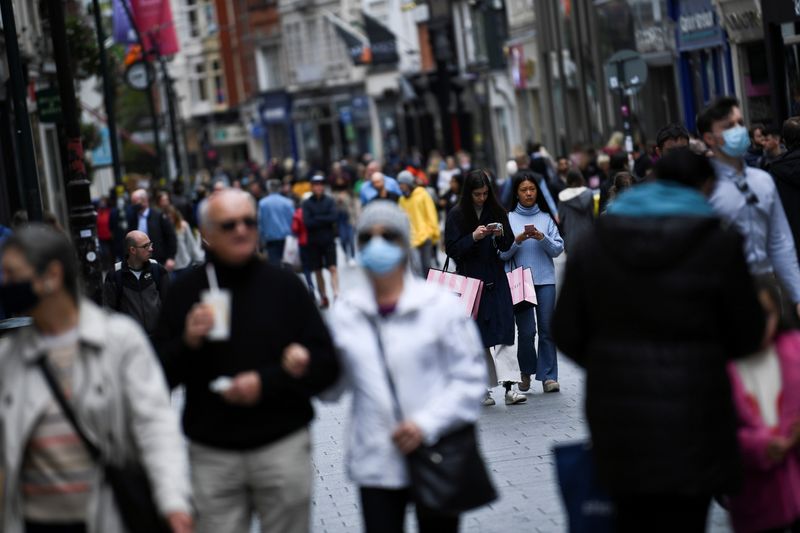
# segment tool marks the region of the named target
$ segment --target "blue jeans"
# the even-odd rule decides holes
[[[285,245],[285,239],[281,240],[271,240],[266,242],[266,250],[269,264],[279,267],[281,266]]]
[[[346,257],[353,259],[355,258],[355,231],[353,227],[346,218],[344,220],[340,219],[338,223],[339,234],[340,242]]]
[[[556,294],[555,285],[536,285],[535,288],[538,302],[537,306],[515,314],[516,323],[518,328],[518,360],[522,374],[527,375],[536,374],[536,381],[558,380],[557,356],[556,348],[551,335],[551,322],[555,306]],[[537,329],[537,320],[539,337],[538,348],[538,357],[534,341]]]

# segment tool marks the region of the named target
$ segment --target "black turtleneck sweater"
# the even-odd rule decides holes
[[[224,265],[210,256],[215,265],[219,286],[232,292],[231,336],[228,341],[217,342],[206,340],[197,351],[190,348],[183,341],[186,317],[191,307],[201,299],[201,293],[209,287],[205,268],[199,268],[185,274],[174,283],[163,306],[155,341],[170,387],[186,386],[186,403],[183,418],[184,430],[189,439],[200,444],[227,450],[249,450],[274,442],[307,425],[314,416],[309,398],[334,383],[340,372],[330,335],[307,290],[294,274],[271,266],[255,257],[245,265],[234,267]],[[220,376],[234,376],[239,373],[256,370],[262,381],[262,397],[254,406],[231,405],[210,389],[208,384]],[[309,373],[302,379],[294,379],[282,370],[281,361],[283,351],[290,343],[298,343],[310,350],[311,362]]]

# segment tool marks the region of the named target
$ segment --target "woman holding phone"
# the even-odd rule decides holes
[[[514,318],[512,298],[503,263],[498,254],[509,249],[515,240],[505,211],[498,202],[492,187],[493,177],[487,169],[478,169],[466,175],[459,203],[448,214],[445,227],[445,247],[447,255],[455,260],[458,274],[484,281],[484,291],[481,298],[477,323],[486,352],[490,388],[496,386],[498,382],[494,361],[488,349],[497,345],[514,345]],[[512,389],[512,382],[503,382],[506,390],[505,401],[507,405],[526,402],[526,396]],[[489,389],[483,403],[487,406],[495,405]]]
[[[549,331],[556,300],[554,259],[564,252],[564,243],[544,197],[539,191],[535,175],[529,171],[523,170],[515,175],[512,184],[512,195],[509,216],[509,222],[515,238],[511,247],[499,255],[502,260],[507,261],[505,269],[509,271],[514,267],[526,267],[532,270],[538,305],[519,312],[515,314],[518,331],[517,355],[522,375],[519,389],[524,392],[530,389],[531,375],[535,374],[537,380],[542,382],[544,392],[559,392],[556,346]],[[534,342],[538,323],[538,355]]]

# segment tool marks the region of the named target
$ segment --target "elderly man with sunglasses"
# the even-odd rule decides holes
[[[786,291],[788,299],[795,305],[795,310],[800,316],[800,268],[790,227],[774,181],[770,175],[763,171],[746,165],[745,158],[751,142],[738,101],[730,96],[714,100],[697,118],[698,131],[706,145],[713,151],[712,161],[718,178],[716,187],[710,199],[713,208],[722,219],[736,228],[744,237],[746,258],[752,275],[776,276]]]
[[[313,416],[310,398],[337,380],[339,369],[331,337],[305,287],[294,274],[273,266],[257,256],[258,236],[255,200],[242,190],[228,189],[213,194],[199,209],[199,224],[207,249],[207,265],[186,274],[175,282],[162,311],[156,342],[170,386],[185,385],[187,395],[182,425],[190,442],[191,471],[197,509],[197,532],[202,533],[237,533],[249,530],[254,512],[258,514],[263,532],[297,533],[309,531],[311,473],[309,423]],[[286,353],[306,362],[309,370],[302,378],[293,378],[281,364]]]
[[[107,275],[104,283],[103,294],[104,305],[113,310],[129,315],[140,324],[148,335],[152,336],[156,329],[158,316],[169,284],[169,276],[165,268],[153,259],[154,244],[146,234],[140,231],[130,231],[125,238],[125,260],[115,263],[114,270]]]

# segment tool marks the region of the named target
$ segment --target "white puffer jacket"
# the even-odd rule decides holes
[[[176,511],[189,512],[190,487],[188,477],[188,460],[176,413],[170,405],[168,390],[159,362],[139,325],[126,316],[106,313],[88,300],[80,302],[79,336],[80,350],[74,366],[72,406],[86,431],[107,458],[117,464],[122,464],[126,458],[135,458],[145,469],[150,479],[157,505],[163,514]],[[2,503],[4,533],[23,533],[22,498],[20,488],[20,470],[27,441],[35,423],[52,396],[35,360],[43,353],[38,335],[33,327],[27,327],[0,342],[0,454],[4,479]],[[102,480],[102,473],[98,467],[87,517],[89,533],[124,533],[110,487]]]
[[[338,301],[334,308],[329,325],[342,360],[344,374],[338,388],[330,392],[326,400],[350,389],[353,395],[347,466],[351,480],[362,487],[405,488],[409,483],[405,460],[393,443],[391,436],[398,422],[393,413],[393,402],[380,357],[373,322],[378,326],[405,418],[416,423],[423,432],[425,443],[432,444],[449,431],[476,421],[480,413],[480,403],[486,390],[486,367],[481,340],[475,322],[466,316],[457,298],[443,289],[408,276],[396,310],[385,318],[379,314],[372,289],[368,286],[360,287]]]

